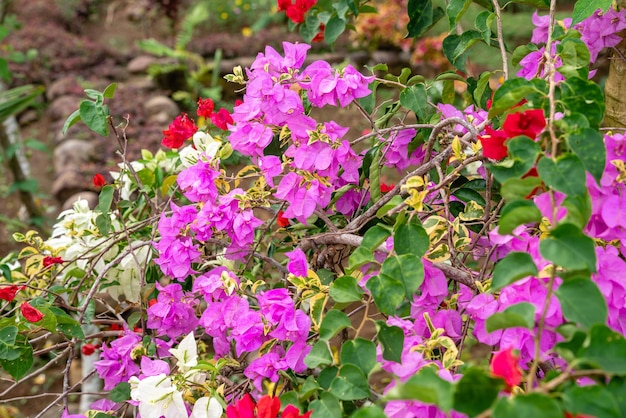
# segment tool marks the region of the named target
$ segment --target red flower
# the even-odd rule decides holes
[[[250,395],[246,394],[238,401],[233,405],[229,405],[226,410],[226,414],[227,418],[255,418],[255,404]]]
[[[288,405],[284,410],[281,416],[283,418],[309,418],[309,417],[313,411],[312,410],[307,412],[306,413],[301,415],[299,409],[296,407],[292,405]]]
[[[23,302],[20,307],[21,312],[24,317],[27,321],[35,323],[43,319],[44,314],[35,308],[31,306],[28,302]]]
[[[520,384],[522,380],[522,374],[518,366],[519,355],[514,354],[512,348],[507,348],[509,349],[502,350],[494,354],[491,363],[491,372],[493,376],[501,378],[505,381],[508,390],[509,389]]]
[[[223,130],[228,129],[228,124],[233,124],[234,122],[232,117],[230,113],[225,108],[221,108],[217,113],[212,114],[210,118],[214,125],[219,128]]]
[[[169,125],[168,129],[163,131],[164,137],[162,141],[162,144],[167,147],[177,149],[183,145],[184,141],[190,138],[198,129],[194,121],[188,118],[187,114],[183,113],[176,117],[173,122]]]
[[[380,185],[380,190],[382,193],[386,193],[392,190],[395,186],[395,184],[394,183],[388,184],[381,182]]]
[[[504,143],[509,137],[504,131],[498,130],[494,130],[487,125],[486,130],[487,135],[478,136],[483,148],[483,155],[488,158],[496,160],[500,160],[506,157],[508,153],[508,148]]]
[[[0,299],[10,302],[12,302],[14,299],[17,293],[18,292],[24,288],[24,286],[10,285],[11,286],[0,287]]]
[[[198,108],[197,112],[198,116],[206,118],[210,118],[213,112],[214,108],[214,103],[210,98],[204,99],[200,98],[197,103],[198,104]]]
[[[233,405],[229,405],[226,410],[226,414],[227,418],[277,418],[280,411],[280,402],[279,398],[267,395],[262,397],[256,405],[248,393]],[[280,416],[283,418],[307,418],[311,415],[312,411],[306,413],[301,415],[299,409],[292,405],[288,405]]]
[[[94,353],[95,351],[98,347],[93,344],[83,344],[81,348],[82,354],[88,356]]]
[[[595,418],[592,416],[588,415],[578,414],[574,415],[566,411],[564,417],[565,418]]]
[[[291,0],[278,0],[278,11],[285,11],[287,17],[295,23],[304,23],[304,15],[316,4],[317,0],[296,0],[294,5]]]
[[[283,217],[284,211],[282,211],[282,210],[278,212],[277,217],[277,225],[280,227],[286,227],[290,225],[290,222],[288,218]]]
[[[520,112],[509,114],[506,118],[503,125],[503,129],[509,137],[513,137],[523,135],[534,139],[542,132],[546,125],[546,121],[544,115],[543,110],[539,109],[532,109]]]
[[[92,180],[95,187],[99,187],[98,188],[102,187],[107,184],[107,183],[103,175],[98,173],[94,175]]]
[[[43,266],[46,267],[47,267],[54,264],[60,264],[64,262],[64,261],[61,257],[57,257],[45,256],[43,260]]]
[[[280,410],[280,401],[277,397],[265,396],[258,401],[257,406],[257,418],[276,418]]]

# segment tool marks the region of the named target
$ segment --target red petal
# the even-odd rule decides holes
[[[24,317],[27,321],[35,323],[43,319],[44,314],[35,308],[31,306],[28,302],[25,302],[20,305],[21,312]]]

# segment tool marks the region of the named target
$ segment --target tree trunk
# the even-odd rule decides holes
[[[607,127],[626,127],[626,39],[626,30],[619,34],[624,39],[615,48],[615,50],[611,52],[609,72],[605,87],[605,92],[606,108],[604,124]],[[626,0],[618,0],[617,4],[619,9],[624,9],[626,6]]]

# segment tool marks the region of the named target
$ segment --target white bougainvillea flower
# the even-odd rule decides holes
[[[131,385],[131,398],[139,403],[139,411],[142,418],[188,418],[187,411],[183,399],[182,393],[173,386],[170,378],[164,374],[147,377],[141,380],[134,376],[130,378],[129,382]]]
[[[191,332],[180,342],[177,348],[170,349],[169,351],[177,360],[177,364],[180,372],[184,373],[198,364],[197,346],[193,332]]]
[[[204,397],[197,400],[194,406],[191,414],[189,418],[220,418],[223,412],[223,408],[217,399],[208,397]]]
[[[195,165],[201,157],[206,161],[209,161],[215,157],[221,145],[221,142],[216,140],[210,135],[201,131],[197,131],[193,136],[193,144],[185,147],[179,151],[179,153],[183,166],[188,167]]]

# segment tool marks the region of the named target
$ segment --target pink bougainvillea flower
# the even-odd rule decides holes
[[[486,129],[486,135],[481,135],[478,137],[483,147],[483,155],[488,158],[495,160],[500,160],[506,157],[508,153],[508,148],[504,143],[509,137],[504,130],[495,130],[488,126]]]
[[[40,311],[32,306],[27,302],[23,302],[20,307],[21,312],[25,319],[30,322],[38,322],[44,318],[44,314]]]
[[[17,293],[18,292],[24,288],[24,286],[10,285],[11,286],[0,287],[0,299],[10,302],[12,302],[14,299]]]
[[[230,113],[225,108],[221,108],[218,112],[212,114],[210,118],[214,125],[219,128],[223,130],[228,129],[228,125],[233,125],[234,121]]]
[[[492,375],[500,378],[504,380],[508,390],[520,384],[523,376],[518,366],[519,355],[514,353],[512,347],[495,353],[492,359],[490,367]]]
[[[197,113],[199,117],[209,118],[212,116],[214,109],[215,106],[213,100],[209,98],[205,99],[201,98],[199,98],[197,103],[198,107]]]
[[[46,267],[56,264],[60,264],[64,262],[64,260],[60,257],[45,256],[43,260],[43,266]]]
[[[173,122],[169,125],[168,129],[163,131],[164,137],[162,141],[163,145],[169,148],[178,149],[183,145],[184,141],[192,137],[196,133],[198,129],[193,120],[189,119],[188,114],[183,113],[176,117]]]
[[[503,129],[509,137],[524,135],[532,139],[536,139],[538,135],[542,132],[546,125],[546,121],[544,115],[543,110],[539,109],[531,109],[526,111],[509,114],[506,118],[503,125]]]
[[[95,187],[99,188],[102,187],[107,184],[107,182],[103,175],[99,173],[98,173],[94,175],[92,180]]]

